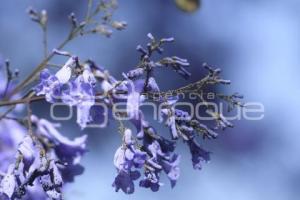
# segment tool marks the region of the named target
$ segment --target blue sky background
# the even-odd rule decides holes
[[[190,14],[183,13],[175,7],[172,0],[120,0],[120,6],[115,15],[116,19],[126,20],[129,25],[125,32],[116,32],[110,40],[99,36],[90,36],[86,38],[80,38],[64,49],[78,55],[83,60],[90,58],[109,69],[113,75],[120,78],[122,72],[126,72],[137,63],[139,56],[135,49],[138,44],[146,44],[146,34],[150,32],[159,37],[175,37],[176,43],[166,49],[166,55],[176,55],[190,59],[192,75],[191,81],[201,78],[204,74],[201,64],[205,62],[223,68],[223,77],[233,80],[230,88],[224,88],[224,92],[238,91],[244,95],[247,101],[255,101],[263,103],[265,107],[265,119],[258,121],[236,121],[234,129],[227,130],[216,140],[203,145],[213,153],[212,160],[202,171],[193,171],[190,161],[190,156],[184,145],[180,145],[179,152],[183,154],[181,178],[174,190],[170,189],[168,181],[164,178],[165,185],[157,194],[138,187],[135,194],[130,196],[115,192],[111,186],[115,173],[112,161],[115,149],[120,145],[120,139],[114,124],[104,130],[85,130],[89,135],[89,152],[83,160],[86,170],[85,174],[77,178],[75,183],[66,187],[66,199],[76,200],[121,199],[155,200],[166,199],[180,200],[186,198],[208,200],[220,199],[225,200],[298,200],[300,195],[300,136],[299,132],[300,94],[300,0],[203,0],[202,8],[197,12]],[[42,58],[41,30],[26,16],[26,8],[31,5],[39,9],[46,8],[49,14],[49,47],[54,48],[66,35],[69,27],[67,16],[73,10],[78,16],[82,16],[86,9],[85,0],[51,0],[46,1],[30,0],[2,0],[0,8],[0,51],[3,57],[11,59],[13,65],[21,70],[21,78],[25,77]],[[158,74],[159,83],[166,89],[180,86],[189,83],[166,70]],[[82,134],[76,124],[65,123],[63,130],[68,135],[77,136]],[[33,110],[40,116],[48,116],[47,109],[40,109],[46,105],[36,104]]]

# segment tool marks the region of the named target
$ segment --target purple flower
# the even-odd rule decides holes
[[[157,172],[150,171],[146,171],[145,174],[145,175],[144,179],[140,181],[139,185],[140,187],[149,188],[154,192],[157,192],[162,184],[161,182],[160,184],[160,178]]]
[[[224,117],[222,113],[218,113],[214,112],[211,110],[207,110],[206,112],[210,115],[215,119],[216,119],[217,124],[216,129],[220,128],[219,127],[224,130],[224,129],[228,127],[233,128],[233,124],[226,119],[226,117]]]
[[[40,83],[35,89],[37,95],[45,95],[47,101],[50,102],[54,102],[61,98],[62,92],[62,85],[68,83],[71,78],[72,72],[72,70],[75,66],[78,61],[78,57],[71,57],[65,64],[55,75],[51,75],[48,69],[43,70],[40,74]]]
[[[152,92],[160,92],[160,90],[158,84],[157,85],[156,81],[154,77],[149,77],[147,88],[147,91]]]
[[[138,139],[140,139],[144,137],[144,128],[149,125],[148,124],[144,119],[144,117],[143,113],[139,111],[138,118],[133,118],[130,120],[131,122],[135,127],[137,131],[137,134],[136,135]]]
[[[181,157],[175,150],[177,142],[180,138],[188,145],[191,155],[192,164],[195,169],[201,169],[203,163],[210,161],[210,152],[203,149],[197,142],[196,137],[201,134],[205,138],[213,139],[217,137],[216,133],[207,126],[192,118],[188,112],[176,108],[177,96],[167,98],[169,91],[160,93],[160,87],[156,81],[154,71],[160,67],[168,67],[187,79],[191,74],[185,69],[190,65],[187,60],[175,56],[163,58],[155,61],[153,57],[155,53],[162,54],[164,44],[172,42],[175,38],[165,38],[158,40],[150,32],[148,36],[150,40],[145,49],[140,45],[136,48],[141,54],[140,60],[135,69],[123,74],[123,80],[116,80],[110,73],[89,60],[80,64],[77,56],[73,56],[53,75],[46,69],[40,72],[40,82],[35,88],[35,95],[44,95],[46,100],[51,103],[62,102],[77,109],[77,124],[83,129],[92,124],[101,124],[107,115],[127,118],[136,129],[134,134],[120,119],[119,133],[123,134],[122,143],[115,153],[113,162],[116,169],[116,175],[112,185],[117,192],[121,190],[127,194],[132,194],[135,189],[135,181],[139,180],[139,186],[157,192],[162,184],[160,180],[161,176],[165,174],[168,178],[172,188],[176,185],[180,175],[180,161]],[[80,162],[82,157],[86,152],[86,146],[87,134],[73,139],[69,139],[59,132],[56,125],[45,119],[40,119],[29,112],[30,118],[29,134],[20,124],[25,122],[21,119],[10,120],[3,118],[0,122],[0,200],[17,199],[34,200],[49,199],[58,200],[63,199],[62,195],[64,184],[74,181],[75,177],[83,173],[84,169]],[[162,137],[146,119],[140,105],[147,100],[163,104],[160,115],[161,119],[169,129],[171,139]],[[220,70],[204,66],[209,70],[209,74],[203,79],[178,90],[188,92],[184,89],[199,89],[202,85],[217,84],[226,84],[230,82],[219,77]],[[217,121],[217,128],[233,127],[221,113],[216,113],[209,110],[207,112]],[[1,86],[6,84],[3,77],[0,82],[0,98],[9,97],[7,92],[16,86],[10,84],[5,90]],[[71,56],[68,52],[55,50],[54,53],[66,56]],[[124,103],[125,109],[116,111],[117,103]],[[70,16],[75,29],[77,25],[74,15]],[[233,97],[224,96],[230,102]],[[108,9],[113,8],[115,5],[108,5]],[[150,95],[151,99],[146,99],[146,95]],[[233,101],[234,105],[239,103]],[[103,103],[104,107],[98,105]],[[144,177],[140,178],[142,172]],[[7,71],[10,78],[10,71]]]
[[[62,188],[64,183],[73,181],[75,176],[80,174],[83,172],[83,168],[80,164],[80,158],[86,151],[86,144],[85,144],[87,137],[85,136],[70,140],[59,133],[52,123],[44,119],[39,119],[33,115],[31,119],[36,128],[35,133],[39,139],[38,141],[33,141],[31,137],[25,136],[19,145],[15,157],[18,161],[11,161],[16,164],[10,164],[4,176],[0,181],[0,194],[3,198],[6,196],[11,199],[19,199],[32,200],[47,199],[46,195],[51,199],[62,200]],[[41,146],[45,146],[44,142],[51,144],[51,147],[45,152],[41,154]],[[44,193],[41,192],[41,187]]]
[[[61,84],[65,84],[68,83],[72,75],[72,71],[78,63],[78,58],[77,56],[73,56],[69,58],[65,64],[55,75]]]
[[[126,129],[124,133],[124,138],[125,146],[121,146],[116,152],[114,160],[115,167],[120,171],[122,170],[125,171],[130,171],[131,167],[139,168],[143,167],[144,164],[147,157],[146,153],[145,153],[141,151],[135,147],[135,141],[132,140],[132,132],[130,129]]]
[[[83,72],[75,78],[75,80],[72,79],[72,70],[77,64],[79,58],[72,56],[66,63],[54,76],[50,74],[49,70],[43,70],[40,74],[40,84],[36,88],[36,95],[45,95],[47,101],[52,103],[58,100],[60,100],[70,106],[77,106],[77,122],[82,129],[86,127],[88,123],[92,121],[92,117],[90,115],[90,111],[91,107],[95,104],[95,88],[97,80],[94,74],[98,75],[102,72],[94,66],[91,62],[87,62],[84,66]]]
[[[134,81],[128,80],[127,83],[127,89],[128,93],[127,100],[127,113],[128,117],[132,119],[133,118],[138,119],[140,110],[139,108],[140,104],[143,100],[142,96],[141,98],[141,93],[143,90],[144,84],[144,80],[138,80]]]
[[[140,177],[140,173],[137,171],[131,171],[127,172],[123,171],[120,171],[116,177],[113,184],[113,188],[114,186],[117,193],[120,189],[125,193],[128,194],[132,194],[134,191],[134,185],[133,181],[138,179]]]
[[[91,107],[94,105],[95,101],[95,96],[94,87],[96,83],[96,80],[89,65],[87,64],[86,63],[83,73],[76,78],[75,80],[70,82],[69,84],[69,88],[68,90],[63,92],[62,99],[63,102],[71,106],[76,106],[77,108],[77,122],[80,126],[81,128],[85,128],[88,123],[91,122],[90,111]]]
[[[81,158],[86,151],[86,145],[87,135],[84,135],[73,140],[71,140],[65,137],[60,133],[58,131],[52,123],[44,119],[39,119],[35,116],[32,116],[32,121],[36,124],[37,128],[37,134],[48,139],[50,142],[54,144],[54,150],[58,160],[66,164],[61,167],[62,175],[66,182],[74,182],[74,176],[82,174],[84,169],[80,164]]]
[[[113,186],[117,190],[122,189],[123,193],[130,194],[134,192],[134,185],[133,181],[138,179],[140,176],[140,172],[136,170],[133,170],[134,168],[139,169],[143,167],[147,158],[147,154],[135,148],[135,143],[132,139],[132,132],[129,128],[124,131],[124,146],[119,147],[116,152],[115,155],[114,160],[114,164],[116,168],[118,173],[114,181]]]
[[[40,177],[40,182],[42,186],[42,187],[46,193],[50,198],[55,200],[62,199],[61,189],[63,184],[63,181],[61,173],[58,168],[58,167],[54,160],[50,161],[49,167],[43,176]]]
[[[9,198],[12,198],[13,195],[17,184],[16,181],[16,179],[14,175],[14,165],[10,165],[7,173],[3,178],[1,181],[0,186],[0,195],[1,193],[3,197],[4,195]]]
[[[19,152],[22,156],[23,161],[24,165],[24,168],[28,170],[31,165],[34,161],[35,157],[35,153],[34,142],[33,142],[31,137],[29,136],[25,136],[25,137],[21,143],[19,145],[18,150]]]
[[[45,95],[46,100],[51,103],[57,101],[57,99],[59,99],[61,95],[62,86],[56,76],[51,75],[47,69],[46,69],[42,71],[40,75],[40,79],[41,83],[40,84],[36,86],[35,90],[37,95]]]
[[[137,68],[132,70],[131,70],[126,74],[129,79],[131,79],[140,78],[144,73],[146,71],[142,68]]]
[[[18,123],[16,121],[7,119],[2,119],[0,122],[0,172],[6,172],[10,163],[15,160],[15,153],[17,149],[19,144],[23,139],[25,135],[28,131]],[[1,181],[1,177],[0,175],[0,179]]]
[[[164,155],[168,155],[174,152],[176,146],[176,142],[175,141],[171,141],[158,134],[154,127],[148,125],[143,127],[146,133],[144,137],[143,138],[143,145],[146,149],[149,145],[153,145],[152,148],[157,149],[159,149],[159,151],[163,152]],[[155,142],[155,146],[151,143]]]
[[[176,154],[174,154],[170,160],[171,161],[162,161],[162,165],[163,169],[167,175],[170,180],[172,188],[176,185],[176,181],[178,180],[180,173],[180,169],[178,165],[179,165],[180,161],[180,156]]]
[[[218,135],[214,131],[210,129],[206,126],[202,124],[197,120],[193,120],[187,112],[175,108],[175,101],[168,101],[166,108],[162,109],[162,115],[167,116],[166,124],[169,128],[174,140],[178,138],[178,132],[180,132],[182,137],[187,143],[190,149],[192,157],[192,161],[194,169],[202,169],[202,162],[208,162],[210,159],[210,153],[201,148],[195,139],[195,135],[196,131],[203,133],[203,137],[214,138]]]
[[[139,182],[141,187],[149,188],[154,191],[158,190],[160,185],[159,178],[161,172],[164,171],[167,175],[170,180],[172,188],[174,187],[178,178],[180,174],[179,164],[180,160],[180,156],[173,153],[175,149],[175,141],[170,141],[157,134],[156,130],[152,126],[148,126],[144,128],[145,130],[145,135],[143,138],[143,149],[147,152],[149,156],[146,162],[147,163],[145,173],[145,178]]]
[[[194,140],[196,139],[190,139],[192,140],[188,140],[187,142],[190,149],[190,151],[192,155],[192,161],[194,169],[202,169],[202,162],[208,162],[210,159],[210,152],[208,152],[201,148],[199,144]]]
[[[164,116],[166,117],[166,122],[164,123],[168,126],[173,139],[178,139],[179,135],[178,137],[177,127],[176,118],[175,112],[176,114],[175,103],[178,101],[176,100],[168,100],[166,104],[166,108],[163,108],[161,111],[161,116]],[[162,121],[162,117],[161,118]]]
[[[98,91],[106,94],[112,90],[113,90],[115,85],[117,82],[117,81],[114,77],[110,75],[108,71],[103,69],[103,68],[98,66],[92,61],[87,61],[87,63],[92,71],[97,81],[97,83],[100,87],[101,91]]]

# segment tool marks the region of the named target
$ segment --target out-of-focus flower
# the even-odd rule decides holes
[[[112,27],[118,30],[124,30],[127,26],[128,25],[127,22],[123,21],[113,21],[112,23]]]
[[[83,168],[80,164],[81,157],[86,151],[86,143],[87,135],[71,140],[61,135],[52,123],[44,119],[39,119],[33,115],[31,120],[35,128],[34,133],[36,136],[35,141],[29,136],[25,136],[15,150],[15,154],[11,160],[10,164],[5,171],[5,176],[0,181],[0,195],[5,196],[11,199],[17,199],[34,200],[47,199],[46,195],[51,199],[62,199],[62,188],[65,183],[74,181],[74,176],[83,174]],[[43,188],[44,194],[43,194],[39,188]]]
[[[74,182],[74,176],[82,174],[84,169],[80,164],[81,158],[86,151],[86,145],[87,135],[84,135],[73,140],[68,139],[60,133],[58,131],[55,127],[54,124],[44,119],[39,119],[32,115],[32,121],[36,124],[37,128],[36,130],[37,134],[45,138],[49,142],[53,145],[54,152],[58,160],[62,162],[65,166],[60,167],[65,182]]]
[[[9,164],[14,161],[15,157],[15,153],[18,147],[19,143],[21,143],[24,137],[27,133],[27,130],[23,127],[17,122],[13,120],[7,119],[2,119],[0,122],[0,172],[4,172],[7,171],[8,167]],[[0,175],[0,179],[1,181],[1,177]]]

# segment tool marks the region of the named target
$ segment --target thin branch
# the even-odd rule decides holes
[[[154,96],[158,95],[163,96],[170,94],[174,94],[194,92],[198,91],[204,86],[207,81],[207,79],[206,77],[201,80],[190,84],[186,86],[181,87],[177,89],[165,91],[166,92],[145,92],[140,94],[145,95],[150,95],[151,97]],[[24,97],[20,99],[15,100],[1,101],[0,103],[0,107],[5,106],[15,105],[20,104],[26,104],[27,102],[31,102],[30,103],[35,101],[44,100],[45,98],[45,96],[34,96],[35,94],[32,90],[29,94]],[[103,94],[101,93],[99,93],[95,96],[103,96]],[[123,81],[120,81],[120,85],[121,83]],[[192,88],[197,88],[195,89],[190,89]]]
[[[48,52],[48,47],[47,32],[47,26],[46,25],[42,28],[43,32],[43,41],[44,53],[44,57],[47,58]]]
[[[14,110],[17,104],[22,104],[20,103],[9,103],[11,101],[4,101],[2,102],[7,102],[8,104],[5,106],[9,106],[10,104],[11,108],[10,106],[7,111],[0,116],[0,120],[7,117],[8,114]],[[25,99],[26,100],[30,99],[34,96],[34,92],[33,91],[29,91],[28,93],[24,95],[21,99],[20,99],[16,101],[22,100],[22,103],[26,103]],[[1,101],[0,103],[1,105]]]
[[[61,68],[63,65],[52,63],[47,63],[47,66],[52,67]]]
[[[8,109],[7,111],[3,113],[0,117],[0,121],[1,120],[7,116],[5,115],[7,115],[11,112],[13,111],[17,104],[15,104],[9,108]]]
[[[5,84],[5,88],[3,94],[2,93],[2,98],[4,98],[7,94],[9,87],[10,84],[12,80],[12,74],[10,68],[10,64],[9,60],[7,60],[5,61],[6,69],[6,79],[7,79]]]
[[[4,101],[0,102],[0,107],[5,106],[15,105],[20,104],[25,104],[29,101],[30,103],[36,101],[42,100],[46,98],[43,96],[33,96],[35,97],[31,97],[30,99],[24,99],[24,98],[16,100],[8,101]]]
[[[91,15],[91,11],[93,3],[93,0],[88,0],[87,13],[86,14],[85,21],[88,21],[90,19]]]
[[[32,111],[30,106],[30,102],[28,99],[27,106],[27,115],[28,129],[28,133],[30,137],[31,137],[34,142],[36,140],[34,140],[35,138],[33,133],[32,124],[31,118],[32,114]]]
[[[26,87],[33,81],[34,81],[40,71],[44,69],[48,62],[52,59],[55,54],[52,52],[33,70],[29,76],[18,85],[16,87],[12,92],[10,96],[10,97],[16,94],[22,90],[22,89]],[[68,38],[60,44],[56,49],[61,49],[71,40]]]
[[[50,53],[50,54],[46,56],[44,60],[29,74],[25,80],[24,80],[19,84],[16,87],[12,92],[10,96],[5,100],[7,100],[12,96],[16,94],[26,87],[33,81],[37,78],[38,73],[46,67],[48,62],[54,57],[55,53],[53,52]],[[89,12],[87,15],[87,20],[82,23],[83,24],[79,26],[74,29],[73,28],[67,37],[56,49],[59,50],[63,49],[68,43],[76,37],[77,37],[79,32],[83,30],[83,29],[95,15],[97,15],[99,11],[95,11],[95,12],[91,14]],[[88,1],[91,2],[91,1],[92,0]]]
[[[27,103],[27,117],[28,129],[28,133],[30,137],[31,137],[33,141],[36,141],[36,137],[34,135],[32,126],[32,122],[31,118],[32,114],[32,110],[30,106],[31,104],[31,98],[33,97],[34,93],[33,93],[29,94],[29,95],[26,100],[27,101],[26,105]]]

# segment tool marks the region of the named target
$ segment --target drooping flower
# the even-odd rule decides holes
[[[202,169],[202,162],[208,162],[210,159],[210,153],[200,147],[195,138],[196,134],[199,133],[203,134],[203,137],[212,138],[217,138],[217,133],[210,129],[206,126],[195,119],[192,119],[188,113],[182,110],[176,109],[175,106],[176,101],[168,101],[165,108],[161,110],[163,116],[166,116],[166,125],[168,126],[173,137],[173,139],[179,139],[179,134],[188,145],[192,156],[192,162],[194,169]]]
[[[180,175],[180,169],[178,165],[179,165],[180,161],[180,156],[176,154],[175,153],[169,161],[162,161],[162,166],[164,171],[167,175],[170,180],[172,189],[174,187],[175,187],[177,181]]]
[[[125,193],[130,194],[134,192],[134,185],[133,181],[137,180],[140,176],[140,172],[135,169],[139,169],[142,168],[146,160],[147,156],[146,154],[135,147],[135,143],[132,139],[132,132],[130,129],[126,129],[124,133],[124,146],[119,147],[116,152],[115,155],[114,160],[114,164],[116,168],[118,173],[114,181],[113,186],[118,192],[120,188]]]
[[[144,100],[141,94],[143,90],[144,84],[144,80],[141,79],[133,81],[129,80],[128,80],[126,84],[127,88],[128,95],[127,98],[127,114],[130,119],[138,119],[140,116],[140,111],[139,106],[140,108],[140,103]]]
[[[120,171],[116,177],[113,184],[113,188],[114,186],[117,193],[120,189],[125,193],[127,194],[131,194],[135,191],[134,186],[134,182],[132,182],[136,180],[140,177],[140,173],[137,171],[131,171],[127,172],[123,171]]]
[[[5,175],[1,181],[0,186],[0,194],[4,197],[6,196],[7,199],[11,199],[14,193],[16,185],[17,184],[16,181],[14,174],[14,165],[10,165],[8,169],[7,174]]]
[[[63,91],[62,97],[62,101],[70,106],[76,106],[77,108],[77,122],[80,126],[81,128],[85,128],[88,123],[92,120],[90,116],[90,110],[93,105],[94,105],[95,101],[95,95],[94,88],[96,81],[94,76],[88,64],[86,64],[83,73],[77,77],[74,81],[69,82],[69,87],[67,91]]]
[[[199,144],[194,140],[196,139],[192,139],[187,141],[188,145],[189,146],[192,157],[192,161],[194,169],[202,169],[202,163],[204,162],[208,162],[210,159],[210,153],[201,148]]]
[[[174,187],[179,177],[180,173],[179,164],[180,160],[180,156],[174,153],[175,147],[175,142],[170,141],[157,134],[156,130],[153,127],[149,126],[145,128],[145,135],[143,138],[143,149],[147,152],[149,156],[146,162],[147,163],[145,171],[145,177],[140,182],[141,187],[149,188],[153,191],[157,191],[162,183],[158,180],[160,180],[160,175],[162,171],[166,173],[171,182],[171,186]]]
[[[140,181],[139,185],[140,187],[149,188],[154,192],[157,192],[162,184],[160,181],[160,177],[159,177],[157,172],[154,172],[149,170],[145,172],[145,177]]]
[[[144,137],[144,126],[148,123],[144,120],[144,116],[142,112],[139,112],[138,118],[133,118],[130,120],[131,122],[135,127],[137,131],[136,136],[139,140],[140,139]]]
[[[161,109],[161,116],[166,116],[166,122],[165,122],[167,126],[168,126],[173,139],[177,139],[179,137],[178,134],[177,129],[176,118],[175,111],[176,113],[175,104],[177,101],[177,99],[173,100],[168,100],[165,108]],[[161,120],[162,122],[162,117]]]
[[[159,86],[158,85],[154,77],[149,77],[147,88],[147,91],[152,92],[160,92]]]
[[[61,191],[63,183],[63,179],[60,171],[58,168],[58,167],[54,160],[50,161],[49,166],[47,170],[44,175],[40,176],[40,182],[42,186],[42,187],[48,196],[49,197],[52,199],[62,199],[62,191]]]

